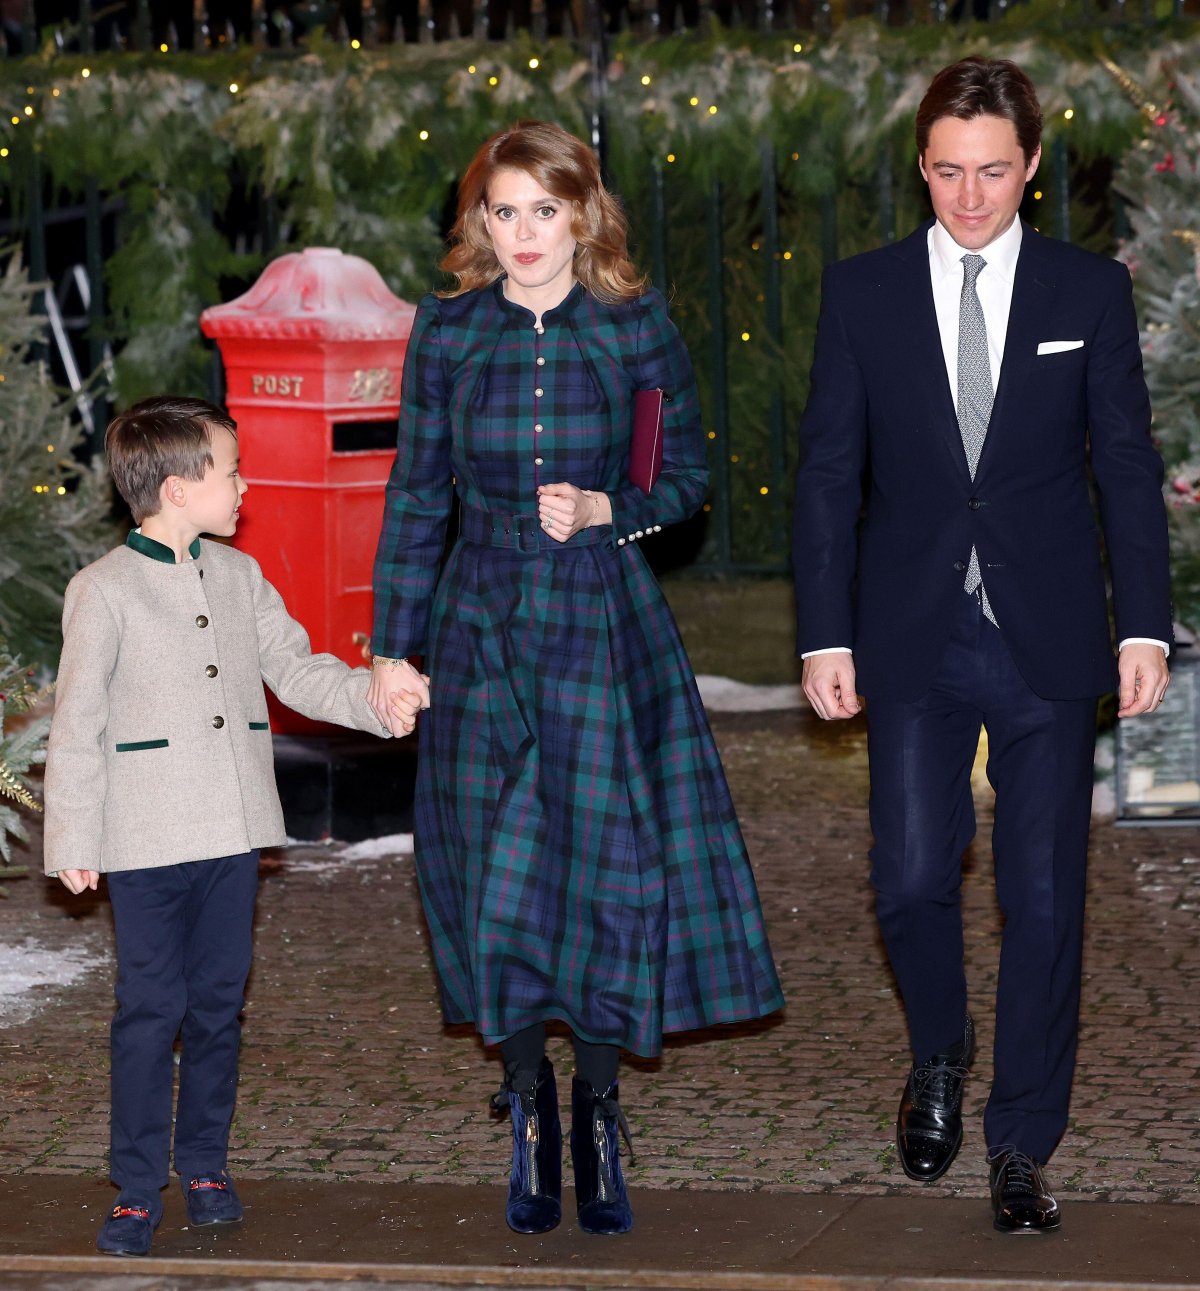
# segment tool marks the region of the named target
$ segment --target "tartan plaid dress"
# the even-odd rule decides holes
[[[486,1043],[496,1043],[537,1022],[559,1018],[585,1039],[655,1056],[665,1033],[758,1017],[783,1004],[755,884],[721,765],[677,627],[635,540],[697,511],[707,490],[705,447],[691,362],[657,291],[620,306],[601,303],[579,286],[541,320],[504,297],[501,282],[452,299],[423,298],[417,312],[403,376],[398,449],[376,562],[374,650],[392,658],[422,653],[431,679],[431,709],[422,717],[415,817],[417,873],[448,1022],[473,1022]],[[650,497],[626,481],[634,390],[656,387],[667,390],[663,472]],[[606,492],[612,501],[613,526],[587,528],[560,545],[538,524],[536,488],[554,481]],[[439,575],[453,491],[461,505],[462,531]]]

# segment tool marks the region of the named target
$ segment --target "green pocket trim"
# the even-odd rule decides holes
[[[249,722],[249,730],[264,731],[269,730],[269,722]]]
[[[122,743],[117,743],[115,747],[117,752],[129,752],[165,748],[169,746],[169,742],[166,738],[146,741]]]

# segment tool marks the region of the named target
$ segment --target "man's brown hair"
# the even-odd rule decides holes
[[[918,108],[915,133],[919,156],[924,159],[932,127],[937,120],[948,117],[969,121],[983,114],[1007,119],[1013,125],[1028,166],[1040,144],[1043,116],[1033,82],[1017,65],[1010,61],[971,56],[943,68],[932,80]]]
[[[160,511],[160,488],[170,475],[199,482],[212,464],[211,435],[214,427],[223,427],[236,435],[236,422],[215,405],[199,399],[171,396],[156,396],[141,401],[113,419],[107,430],[105,442],[110,471],[137,524]]]

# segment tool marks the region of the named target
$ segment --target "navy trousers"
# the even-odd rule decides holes
[[[237,1087],[241,1013],[251,961],[252,927],[258,879],[258,851],[244,854],[156,868],[108,873],[107,884],[115,924],[117,952],[116,1010],[111,1026],[111,1178],[122,1190],[151,1196],[168,1182],[171,1146],[174,1041],[181,1035],[179,1094],[174,1137],[174,1165],[184,1180],[224,1170]]]
[[[904,1001],[914,1058],[923,1061],[960,1041],[967,1009],[960,896],[962,854],[976,832],[970,777],[981,725],[988,731],[988,777],[996,793],[992,847],[997,895],[1004,921],[996,1005],[994,1082],[983,1121],[989,1152],[1009,1145],[1044,1163],[1065,1131],[1076,1049],[1087,848],[1093,776],[1096,700],[1050,701],[1036,695],[1021,678],[1000,632],[983,617],[977,596],[963,595],[949,647],[929,691],[915,703],[868,698],[871,821],[875,840],[871,855],[877,918]]]

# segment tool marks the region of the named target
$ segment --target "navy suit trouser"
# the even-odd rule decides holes
[[[258,878],[258,851],[245,854],[147,869],[111,872],[106,876],[117,945],[116,1011],[111,1026],[111,1178],[123,1191],[152,1197],[168,1182],[171,1146],[174,1041],[180,1036],[179,1092],[174,1137],[174,1165],[184,1179],[225,1170],[230,1125],[236,1100],[241,1011],[251,962],[252,928]]]
[[[983,1121],[989,1152],[1009,1145],[1044,1163],[1065,1131],[1076,1050],[1087,851],[1095,739],[1096,700],[1047,701],[1024,682],[999,631],[982,616],[977,596],[963,594],[944,659],[926,695],[911,703],[868,697],[871,820],[875,841],[871,856],[877,917],[904,1003],[914,1057],[919,1062],[952,1048],[962,1037],[967,1004],[960,897],[962,855],[976,832],[970,777],[981,725],[988,731],[988,777],[996,793],[992,846],[997,896],[1004,920],[996,1004],[993,1086]]]

